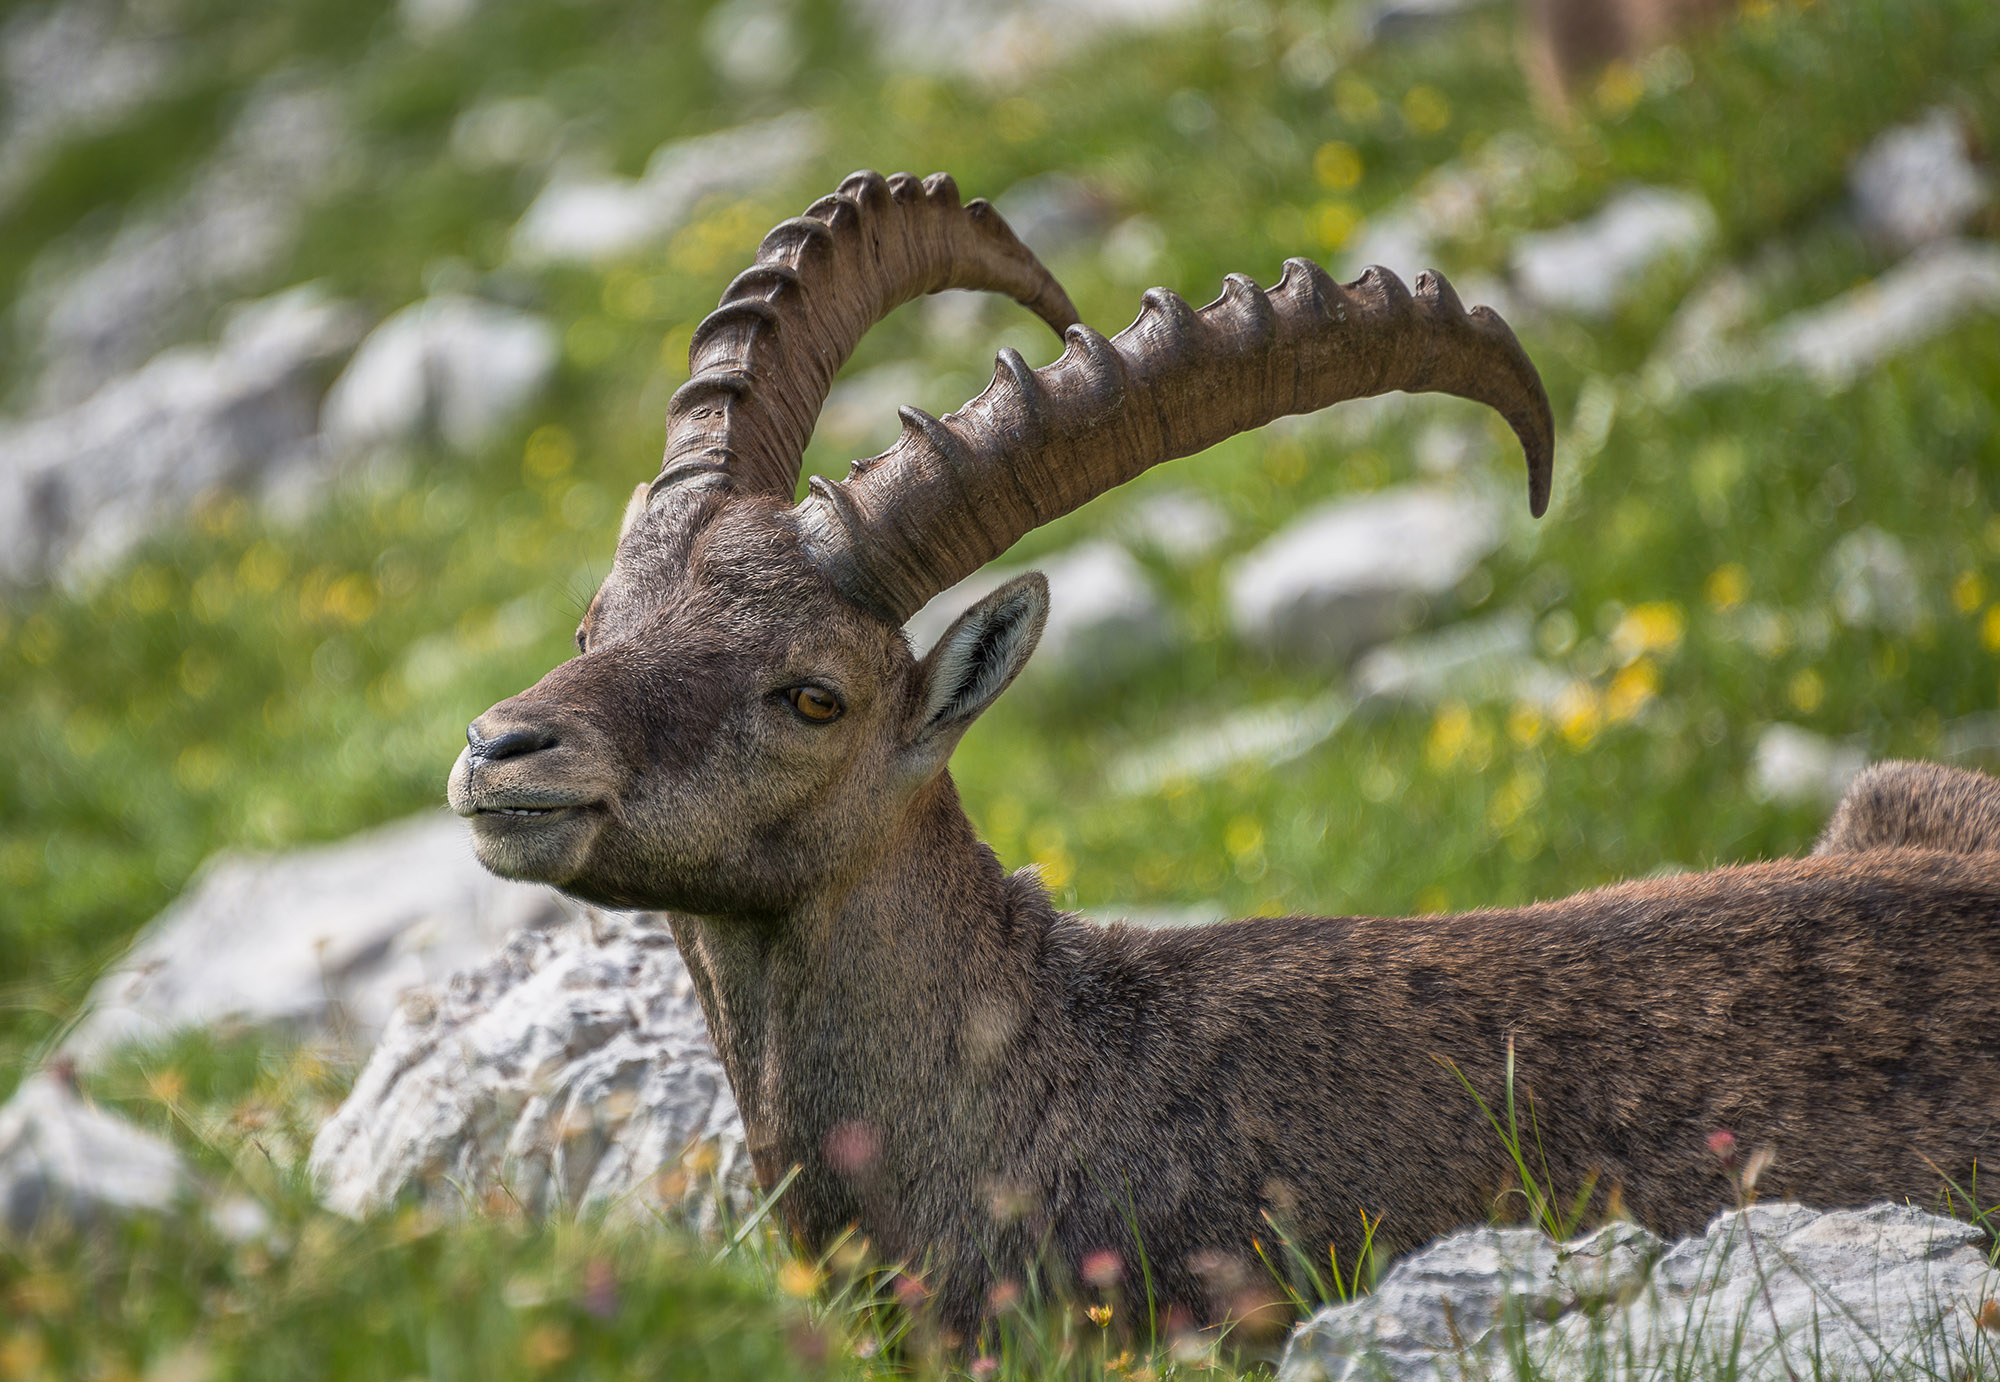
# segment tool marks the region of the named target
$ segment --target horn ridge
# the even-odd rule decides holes
[[[1022,535],[1171,458],[1188,455],[1281,416],[1394,390],[1447,392],[1495,407],[1516,431],[1527,463],[1531,513],[1547,509],[1553,442],[1552,414],[1539,375],[1507,324],[1487,307],[1467,311],[1442,275],[1425,274],[1413,294],[1394,274],[1373,265],[1351,284],[1339,284],[1311,261],[1294,259],[1270,293],[1248,278],[1232,274],[1215,300],[1197,311],[1163,288],[1148,291],[1132,324],[1109,340],[1079,323],[1067,329],[1063,356],[1037,371],[1003,352],[988,388],[961,412],[930,426],[909,427],[888,450],[835,485],[818,485],[794,513],[807,548],[840,591],[884,619],[901,624],[929,598],[1006,550]]]
[[[722,475],[734,490],[746,494],[794,495],[804,450],[835,375],[866,331],[887,312],[922,294],[952,288],[1002,292],[1022,303],[1059,333],[1078,319],[1060,284],[984,200],[962,204],[956,182],[941,173],[927,178],[862,170],[765,235],[752,265],[731,282],[720,303],[695,329],[690,345],[691,380],[670,401],[660,484],[682,474]],[[721,405],[712,376],[741,377],[727,407]]]

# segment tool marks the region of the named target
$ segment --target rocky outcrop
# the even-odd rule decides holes
[[[0,584],[90,573],[110,565],[162,523],[179,517],[196,498],[218,486],[253,487],[283,483],[319,462],[315,430],[324,381],[359,336],[361,324],[351,309],[307,285],[237,309],[214,346],[185,346],[166,351],[132,374],[115,379],[73,407],[28,421],[0,424]]]
[[[611,914],[584,909],[573,921],[521,933],[491,961],[406,996],[349,1098],[316,1139],[310,1163],[330,1206],[359,1215],[409,1194],[445,1208],[505,1202],[537,1214],[600,1206],[615,1215],[645,1216],[667,1207],[700,1218],[714,1211],[716,1189],[743,1200],[751,1175],[741,1122],[688,975],[666,925],[656,914]]]
[[[339,183],[350,134],[343,101],[333,90],[279,77],[249,95],[233,127],[181,196],[160,209],[128,219],[105,244],[80,253],[73,242],[56,244],[31,267],[16,314],[17,328],[33,345],[40,368],[32,407],[39,413],[73,405],[170,345],[199,336],[210,314],[221,304],[259,288],[259,280],[276,269],[291,249],[310,204]]]
[[[1697,263],[1717,238],[1718,225],[1711,207],[1698,195],[1670,187],[1634,187],[1617,194],[1589,219],[1575,224],[1521,237],[1513,254],[1514,283],[1531,302],[1546,308],[1590,318],[1609,318],[1657,267],[1672,264],[1687,268]]]
[[[223,855],[209,862],[187,892],[145,927],[124,958],[96,984],[62,1054],[88,1069],[122,1043],[159,1038],[190,1027],[256,1029],[335,1043],[357,1057],[373,1044],[406,992],[488,958],[518,930],[561,922],[565,905],[548,889],[500,880],[480,867],[472,855],[463,823],[440,811],[376,829],[337,843],[274,855]]]
[[[1904,251],[1960,233],[1992,198],[1991,178],[1972,160],[1968,129],[1955,112],[1942,107],[1928,112],[1922,120],[1882,132],[1855,160],[1849,171],[1850,192],[1857,218],[1868,233],[1890,249]]]
[[[85,1101],[65,1079],[49,1072],[27,1077],[0,1111],[0,1229],[11,1235],[27,1235],[48,1218],[59,1218],[74,1224],[93,1222],[109,1215],[166,1208],[192,1187],[181,1156],[161,1139]]]
[[[711,195],[764,193],[798,173],[819,151],[825,135],[817,118],[801,111],[664,145],[654,152],[642,177],[632,180],[573,167],[559,168],[514,229],[512,254],[523,263],[606,262],[635,253],[665,238],[685,222],[702,199]]]
[[[1453,1235],[1393,1266],[1370,1295],[1319,1312],[1294,1332],[1279,1371],[1280,1382],[1328,1382],[1353,1378],[1424,1379],[1529,1375],[1548,1378],[1730,1376],[1745,1380],[1895,1374],[1958,1376],[1977,1359],[1989,1367],[2000,1338],[1980,1323],[2000,1285],[1977,1226],[1886,1203],[1863,1210],[1820,1212],[1793,1205],[1760,1206],[1719,1216],[1704,1234],[1669,1246],[1630,1224],[1614,1224],[1581,1240],[1559,1245],[1535,1230],[1480,1229]]]
[[[470,297],[440,293],[392,314],[366,337],[326,396],[321,415],[325,443],[335,453],[436,441],[462,451],[472,451],[493,438],[535,398],[553,373],[559,355],[556,333],[545,319]]]
[[[1029,673],[1099,673],[1131,665],[1163,650],[1173,637],[1168,609],[1145,570],[1123,547],[1107,540],[1088,541],[1024,566],[996,566],[983,569],[933,598],[910,619],[905,631],[919,656],[928,650],[962,612],[1007,581],[1029,569],[1041,569],[1050,585],[1050,612]]]
[[[1341,661],[1367,646],[1417,625],[1431,602],[1442,599],[1503,541],[1504,529],[1497,505],[1480,494],[1428,486],[1410,486],[1335,501],[1310,511],[1231,564],[1224,573],[1226,601],[1234,632],[1252,646],[1308,660]]]

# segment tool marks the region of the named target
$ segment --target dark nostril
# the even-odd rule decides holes
[[[556,735],[546,730],[534,728],[511,729],[489,738],[482,735],[476,721],[468,726],[467,741],[473,756],[490,762],[523,755],[554,747],[557,743]]]

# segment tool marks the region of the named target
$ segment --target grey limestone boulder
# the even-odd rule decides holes
[[[1477,492],[1418,485],[1339,500],[1309,511],[1230,565],[1224,573],[1227,606],[1234,631],[1250,645],[1311,660],[1342,661],[1366,647],[1415,626],[1430,602],[1448,595],[1504,538],[1502,517],[1495,501]]]
[[[1790,804],[1833,805],[1866,764],[1867,758],[1864,748],[1832,740],[1797,725],[1780,722],[1767,725],[1760,733],[1752,755],[1751,790],[1759,799]]]
[[[143,930],[125,957],[97,983],[62,1053],[87,1068],[120,1044],[194,1027],[263,1029],[345,1045],[356,1055],[369,1049],[406,992],[490,957],[516,931],[561,920],[562,904],[548,889],[500,880],[473,859],[463,823],[440,811],[379,828],[334,844],[271,855],[224,855],[208,863],[188,891]]]
[[[1590,318],[1609,317],[1656,266],[1675,262],[1689,267],[1702,258],[1717,237],[1717,223],[1711,207],[1695,193],[1664,187],[1631,187],[1617,194],[1589,219],[1575,224],[1521,237],[1514,250],[1514,282],[1535,305]]]
[[[0,1231],[25,1236],[52,1215],[73,1223],[87,1223],[109,1215],[166,1208],[192,1187],[179,1153],[156,1136],[87,1102],[62,1078],[49,1072],[29,1076],[0,1110]]]
[[[1882,362],[1921,346],[1974,314],[2000,312],[2000,246],[1974,241],[1940,240],[1917,251],[1875,279],[1815,307],[1792,314],[1771,327],[1762,362],[1764,367],[1801,370],[1830,392],[1846,388]]]
[[[1558,1245],[1536,1231],[1482,1229],[1454,1235],[1392,1267],[1372,1294],[1316,1314],[1293,1334],[1278,1374],[1282,1382],[1359,1378],[1430,1379],[1534,1375],[1542,1378],[1731,1376],[1742,1379],[1878,1375],[1959,1376],[1975,1361],[1992,1366],[1997,1339],[1978,1325],[1979,1312],[2000,1286],[1976,1226],[1887,1203],[1866,1209],[1820,1212],[1788,1204],[1719,1215],[1704,1234],[1666,1246],[1640,1228],[1617,1223],[1579,1241]]]
[[[1990,179],[1971,159],[1964,122],[1948,108],[1929,111],[1921,120],[1883,132],[1856,158],[1849,171],[1849,183],[1856,214],[1865,229],[1892,249],[1906,250],[1959,233],[1993,195]]]
[[[219,485],[251,487],[280,481],[317,463],[316,422],[324,379],[359,336],[360,323],[351,309],[307,284],[236,310],[213,346],[184,346],[165,351],[131,374],[114,379],[74,406],[29,421],[0,422],[0,582],[17,583],[58,575],[87,575],[113,562],[154,529],[179,517],[196,498]]]
[[[1533,654],[1533,623],[1526,610],[1509,609],[1373,648],[1357,662],[1351,685],[1360,703],[1433,703],[1448,697],[1471,701],[1519,701],[1545,708],[1553,706],[1570,685],[1570,678]]]
[[[159,209],[129,218],[107,242],[84,251],[67,242],[50,247],[30,269],[16,312],[17,329],[33,346],[40,367],[34,409],[44,412],[74,404],[171,345],[197,336],[216,307],[255,289],[288,253],[310,204],[343,179],[352,144],[343,102],[333,90],[281,76],[250,94],[230,131],[180,196]]]
[[[799,172],[820,151],[825,135],[816,116],[794,111],[771,119],[664,145],[654,152],[643,175],[635,180],[604,174],[579,166],[559,167],[514,229],[512,251],[515,259],[531,264],[612,261],[654,245],[686,222],[703,198],[713,195],[763,193]]]
[[[615,1215],[713,1211],[717,1189],[742,1201],[751,1180],[743,1129],[725,1073],[711,1045],[693,985],[664,920],[654,914],[580,911],[571,921],[520,933],[492,960],[407,996],[345,1103],[317,1136],[310,1163],[328,1204],[346,1213],[364,1214],[408,1194],[446,1209],[485,1203],[498,1196],[535,1214],[600,1207]]]
[[[1875,627],[1896,635],[1908,635],[1925,622],[1929,613],[1924,588],[1907,548],[1899,538],[1872,525],[1865,525],[1842,536],[1829,551],[1823,571],[1834,611],[1843,623],[1856,628]]]
[[[553,373],[559,355],[555,330],[542,318],[467,296],[441,294],[410,305],[388,317],[363,341],[325,398],[320,419],[326,443],[337,452],[438,440],[468,452],[490,439],[534,399]]]
[[[1127,666],[1166,647],[1172,636],[1168,611],[1146,571],[1122,545],[1094,539],[1033,563],[1048,579],[1051,603],[1049,616],[1030,670],[1081,672]],[[919,655],[927,651],[965,609],[1030,567],[985,567],[931,600],[910,619],[905,632]]]

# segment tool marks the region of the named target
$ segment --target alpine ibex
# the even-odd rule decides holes
[[[1229,1307],[1212,1292],[1246,1264],[1269,1211],[1303,1242],[1354,1260],[1365,1210],[1393,1248],[1485,1219],[1510,1173],[1505,1150],[1444,1060],[1493,1101],[1512,1042],[1556,1186],[1617,1188],[1629,1213],[1669,1233],[1697,1229],[1730,1195],[1704,1140],[1719,1127],[1778,1153],[1764,1190],[1825,1205],[1931,1194],[2000,1138],[2000,869],[1992,858],[1906,850],[1838,854],[1623,885],[1531,907],[1400,919],[1286,917],[1171,930],[1096,925],[1056,910],[1033,871],[1008,874],[972,830],[945,765],[958,738],[1015,677],[1037,642],[1049,599],[1039,574],[1021,576],[978,603],[919,661],[901,631],[914,610],[1032,530],[1151,467],[1284,415],[1395,389],[1444,391],[1493,405],[1524,442],[1533,512],[1548,500],[1553,428],[1540,379],[1504,322],[1427,274],[1410,290],[1380,269],[1340,286],[1308,260],[1291,260],[1269,294],[1237,275],[1200,311],[1160,289],[1114,340],[1080,325],[1064,291],[982,200],[961,205],[951,179],[861,174],[774,231],[693,337],[690,379],[671,400],[663,470],[634,494],[612,568],[577,630],[578,656],[474,720],[448,790],[488,867],[608,906],[667,910],[736,1093],[764,1183],[801,1167],[781,1210],[809,1244],[857,1222],[885,1255],[921,1264],[948,1327],[976,1330],[993,1287],[1042,1261],[1074,1274],[1092,1253],[1117,1252],[1135,1292],[1142,1245],[1157,1307],[1207,1322]],[[898,442],[794,504],[802,452],[835,372],[868,327],[900,303],[945,287],[1004,291],[1065,335],[1064,355],[1038,371],[1004,350],[990,387],[944,419],[906,408]]]

